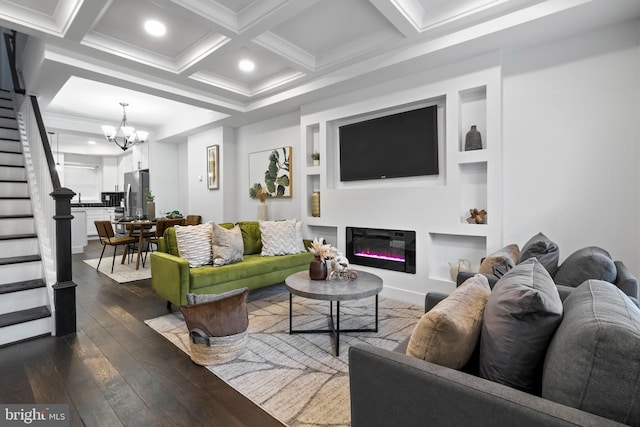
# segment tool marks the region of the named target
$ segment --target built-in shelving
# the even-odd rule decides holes
[[[301,138],[303,174],[302,211],[308,237],[323,237],[340,248],[346,226],[393,227],[397,224],[416,231],[418,258],[416,279],[402,277],[398,286],[411,293],[423,288],[447,292],[453,290],[454,282],[450,275],[450,264],[460,259],[467,259],[476,272],[481,259],[502,244],[501,206],[502,186],[500,123],[501,82],[499,68],[495,67],[385,96],[331,107],[314,107],[301,116]],[[426,105],[438,104],[440,174],[435,177],[345,183],[339,182],[339,154],[338,125]],[[465,151],[465,137],[471,126],[476,126],[482,137],[482,149]],[[470,209],[486,210],[487,214],[485,224],[471,224],[467,222]],[[311,216],[312,193],[320,190],[320,217]],[[310,154],[316,151],[320,153],[320,166],[314,166]]]

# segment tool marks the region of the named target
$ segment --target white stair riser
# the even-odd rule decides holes
[[[19,135],[18,130],[10,129],[0,128],[0,139],[5,139],[18,140],[20,139]]]
[[[0,126],[2,127],[13,128],[17,129],[18,127],[16,118],[12,118],[0,117]]]
[[[24,166],[24,159],[22,153],[16,151],[16,154],[8,153],[0,153],[0,164],[5,165],[9,165]],[[15,152],[13,147],[9,147],[6,149]],[[0,145],[0,151],[2,148]]]
[[[26,234],[35,233],[35,223],[33,218],[14,218],[10,219],[0,219],[0,235],[5,235]]]
[[[20,256],[33,255],[37,255],[39,252],[38,241],[35,237],[31,239],[1,240],[0,241],[0,258]]]
[[[13,111],[13,101],[5,96],[3,95],[2,99],[1,97],[0,100],[0,106],[3,107],[8,107],[12,109],[11,111]]]
[[[37,307],[47,305],[47,290],[43,286],[42,288],[32,289],[18,292],[8,293],[0,295],[0,314],[4,314],[8,313]]]
[[[23,199],[13,200],[0,200],[0,215],[32,214],[32,210],[31,201],[28,199]]]
[[[27,339],[34,337],[51,333],[52,329],[52,320],[51,316],[46,318],[40,319],[24,323],[1,328],[0,329],[0,345],[3,345]]]
[[[35,279],[39,279],[43,277],[43,271],[41,261],[36,262],[22,263],[7,265],[0,265],[0,283],[4,284]]]
[[[16,118],[16,112],[11,108],[12,109],[4,108],[0,108],[0,115],[1,117],[5,117]]]
[[[8,182],[10,183],[2,183],[2,197],[22,197],[29,196],[28,189],[28,184],[20,182],[16,183]]]
[[[26,180],[26,169],[21,167],[8,167],[0,166],[0,180]]]

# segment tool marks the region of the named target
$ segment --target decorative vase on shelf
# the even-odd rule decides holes
[[[459,272],[469,272],[470,270],[470,262],[467,260],[463,259],[459,259],[457,262],[453,263],[449,263],[450,270],[450,274],[453,281],[457,281],[457,276]]]
[[[155,211],[155,202],[151,201],[148,201],[147,204],[147,218],[150,219],[154,219],[156,218]]]
[[[258,206],[258,220],[260,220],[264,221],[268,220],[268,211],[266,202],[261,202]]]
[[[318,191],[314,191],[311,196],[311,211],[312,217],[320,217],[320,192]]]
[[[327,277],[327,267],[325,262],[318,256],[314,256],[314,259],[310,262],[309,269],[309,276],[311,280],[325,280]]]
[[[476,125],[472,125],[470,129],[467,133],[465,139],[465,151],[478,150],[482,149],[482,140],[480,132],[477,130]]]

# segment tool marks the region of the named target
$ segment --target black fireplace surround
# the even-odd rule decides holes
[[[346,227],[346,256],[351,264],[360,265],[409,273],[416,274],[416,231],[393,230],[352,227]]]

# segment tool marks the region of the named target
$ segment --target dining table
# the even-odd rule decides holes
[[[151,234],[150,230],[156,225],[156,221],[146,220],[136,220],[124,223],[125,227],[128,232],[129,236],[138,238],[137,250],[136,263],[136,270],[139,269],[142,250],[143,244],[147,236]]]

